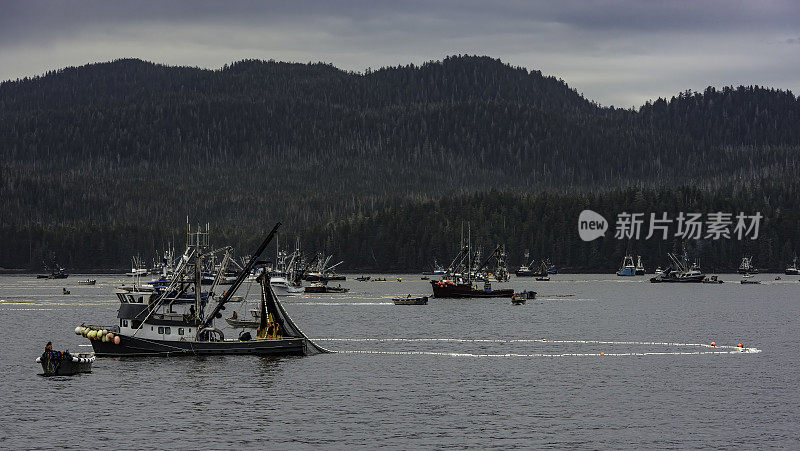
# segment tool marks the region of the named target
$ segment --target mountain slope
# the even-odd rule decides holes
[[[297,230],[357,215],[371,215],[393,206],[489,190],[518,193],[600,191],[629,186],[656,187],[689,184],[713,191],[770,180],[794,180],[798,174],[800,101],[790,92],[756,87],[714,89],[657,100],[636,111],[600,107],[581,96],[562,81],[487,57],[457,56],[423,65],[390,67],[361,74],[342,71],[330,65],[246,60],[215,70],[165,66],[131,59],[64,69],[33,78],[0,83],[0,195],[4,200],[0,224],[16,230],[81,226],[142,227],[150,231],[181,226],[187,214],[197,221],[223,221],[250,231],[264,226],[265,217],[278,218]]]

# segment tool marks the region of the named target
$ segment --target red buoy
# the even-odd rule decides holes
[[[716,343],[715,342],[711,342],[710,346],[711,345],[713,347],[717,346],[716,345]]]
[[[739,343],[738,346],[739,348],[743,348],[743,344],[741,343]]]

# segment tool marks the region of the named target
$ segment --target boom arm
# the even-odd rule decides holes
[[[273,238],[281,224],[282,223],[278,222],[253,255],[240,273],[233,285],[226,291],[224,296],[220,300],[210,314],[206,316],[200,329],[210,326],[211,323],[221,311],[225,304],[231,299],[233,295],[249,274],[256,262]]]

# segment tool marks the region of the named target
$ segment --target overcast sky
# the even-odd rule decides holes
[[[486,55],[561,78],[587,97],[602,104],[623,107],[638,106],[650,99],[713,86],[758,84],[800,92],[800,0],[722,0],[494,1],[490,0],[298,1],[215,1],[193,0],[122,1],[118,0],[74,1],[3,0],[0,6],[0,81],[39,74],[51,69],[129,57],[169,64],[216,68],[245,57],[299,62],[322,61],[350,71],[435,60],[454,54]]]

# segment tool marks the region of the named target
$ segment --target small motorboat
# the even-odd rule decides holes
[[[712,284],[720,284],[725,282],[721,280],[716,275],[712,275],[712,276],[704,278],[701,283]]]
[[[549,281],[550,279],[549,277],[545,276],[543,277],[536,277],[535,280],[538,281]]]
[[[357,281],[369,281],[371,277],[369,276],[361,276],[356,278]]]
[[[511,301],[513,305],[522,305],[526,303],[527,297],[522,293],[516,293],[511,296]]]
[[[95,360],[94,353],[88,353],[72,354],[65,350],[63,352],[52,350],[49,341],[44,353],[36,359],[37,363],[41,364],[45,376],[69,376],[81,373],[90,373],[92,364]]]
[[[412,298],[410,295],[406,298],[393,298],[394,305],[426,305],[428,302],[428,297],[426,296],[416,298]]]
[[[89,279],[85,280],[81,280],[76,283],[79,285],[94,285],[96,284],[96,280],[92,279]]]
[[[423,275],[420,280],[429,280],[431,279],[427,276]]]
[[[69,295],[70,293],[70,291],[65,288],[62,288],[63,291],[62,291],[64,295]]]

